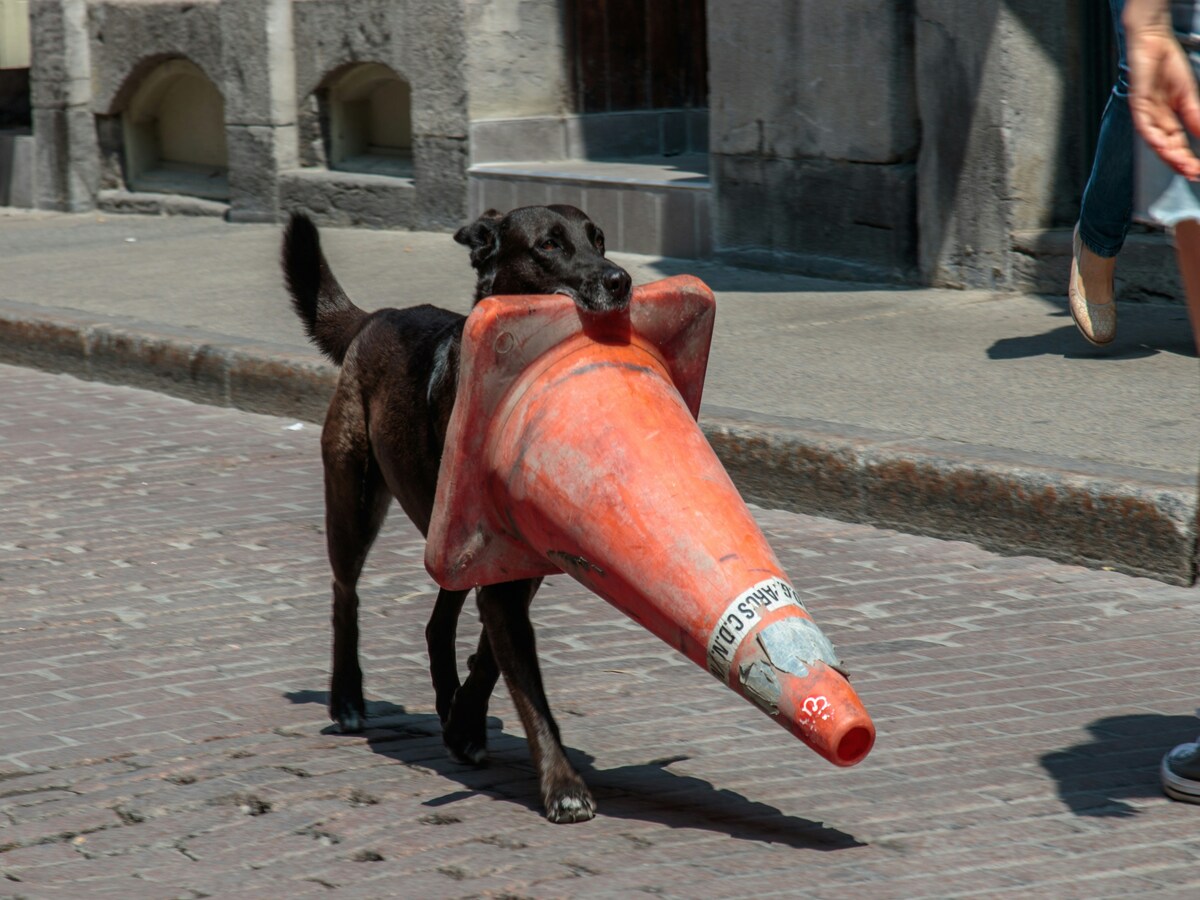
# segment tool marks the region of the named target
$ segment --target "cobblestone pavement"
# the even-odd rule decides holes
[[[442,751],[426,669],[422,627],[434,593],[417,533],[395,514],[376,548],[363,583],[364,662],[372,722],[365,736],[331,735],[324,711],[328,605],[317,432],[286,420],[191,404],[150,393],[0,366],[0,756],[0,897],[549,897],[666,897],[1181,896],[1200,890],[1200,808],[1169,802],[1157,790],[1157,765],[1163,750],[1200,732],[1192,711],[1200,699],[1198,591],[817,518],[762,511],[760,521],[810,609],[842,652],[879,730],[877,747],[861,766],[842,771],[825,763],[746,703],[565,577],[550,578],[534,607],[548,692],[574,758],[599,799],[600,816],[586,825],[553,826],[543,819],[520,725],[502,689],[492,705],[492,765],[480,770],[450,763]],[[477,636],[474,617],[464,617],[463,655]]]

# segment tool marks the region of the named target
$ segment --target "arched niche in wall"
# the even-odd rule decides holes
[[[123,114],[126,178],[132,190],[184,194],[219,200],[228,199],[227,157],[223,100],[218,90],[196,65],[185,59],[171,59],[150,70],[136,87]]]
[[[366,63],[353,66],[336,77],[328,86],[329,130],[328,165],[337,170],[412,178],[412,110],[410,85],[388,67],[377,63]]]

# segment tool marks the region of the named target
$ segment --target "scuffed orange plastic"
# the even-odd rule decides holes
[[[845,767],[861,761],[873,746],[875,729],[854,690],[827,658],[781,668],[769,655],[763,631],[790,617],[812,621],[794,594],[773,551],[696,423],[715,313],[713,294],[698,278],[679,276],[636,288],[628,311],[586,314],[563,296],[488,298],[476,306],[464,328],[458,394],[447,437],[426,553],[426,567],[440,586],[456,589],[565,572],[725,682],[831,762]],[[752,670],[774,680],[770,697],[742,682]],[[756,604],[754,588],[765,583],[788,597]],[[710,647],[732,648],[731,657],[714,666]]]

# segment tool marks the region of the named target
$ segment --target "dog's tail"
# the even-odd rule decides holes
[[[293,213],[284,235],[281,258],[285,281],[294,309],[303,322],[310,338],[317,347],[334,362],[340,365],[367,315],[347,297],[331,271],[322,253],[318,230],[309,218],[301,213]]]

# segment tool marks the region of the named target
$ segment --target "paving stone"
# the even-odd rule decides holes
[[[512,703],[500,689],[491,706],[492,765],[479,771],[447,760],[441,747],[425,663],[423,624],[436,591],[423,568],[421,539],[397,511],[386,525],[363,580],[363,657],[374,724],[361,736],[324,733],[329,601],[317,429],[288,430],[291,421],[0,366],[0,708],[8,712],[0,759],[0,896],[314,896],[334,888],[346,897],[421,896],[613,897],[648,891],[668,897],[786,896],[843,897],[1046,896],[1178,896],[1198,887],[1194,810],[1161,797],[1156,768],[1165,749],[1199,734],[1198,590],[1028,558],[1001,558],[962,544],[775,511],[755,511],[814,615],[836,642],[879,729],[878,746],[853,770],[832,768],[698,669],[565,577],[549,579],[534,607],[548,692],[572,755],[599,800],[599,818],[571,828],[541,819],[532,765]],[[460,655],[471,651],[479,628],[472,610],[462,620]]]

